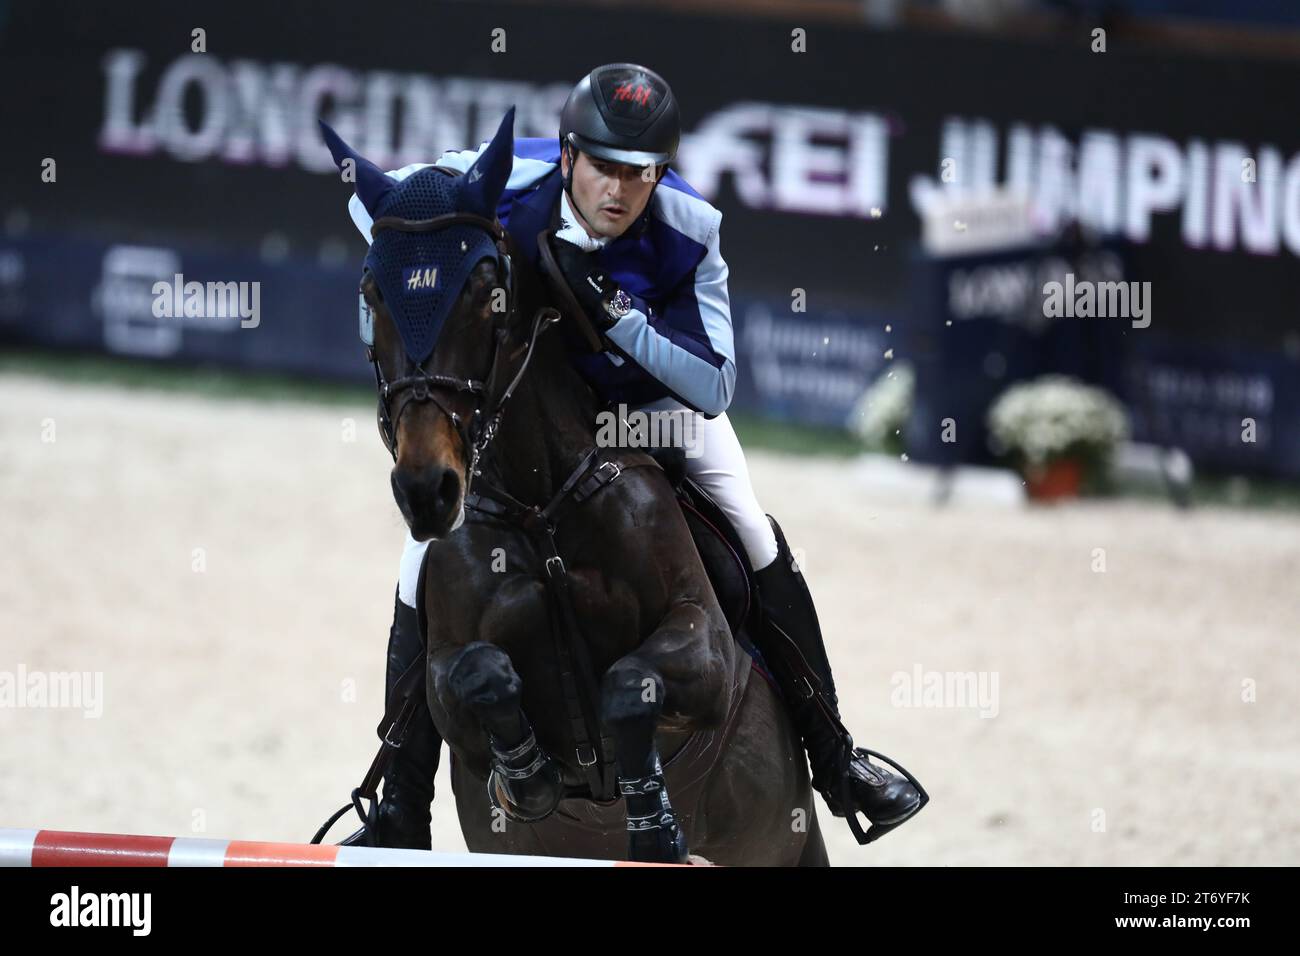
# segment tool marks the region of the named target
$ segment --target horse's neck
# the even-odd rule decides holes
[[[546,504],[594,443],[596,404],[592,392],[571,367],[560,330],[551,330],[539,336],[528,370],[505,407],[500,428],[487,458],[483,473],[516,498],[531,504]]]

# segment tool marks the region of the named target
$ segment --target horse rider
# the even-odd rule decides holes
[[[755,643],[768,661],[777,628],[792,640],[820,680],[820,690],[778,668],[772,668],[810,762],[813,783],[834,815],[860,811],[881,830],[901,824],[920,808],[917,788],[853,747],[841,723],[832,673],[812,598],[778,523],[765,514],[752,489],[744,454],[726,414],[735,385],[736,367],[725,263],[719,245],[720,213],[668,167],[676,153],[680,136],[678,105],[667,82],[653,70],[631,63],[612,63],[595,68],[573,88],[561,112],[558,138],[516,138],[513,167],[497,213],[523,253],[537,262],[536,236],[550,228],[556,262],[590,321],[606,340],[606,352],[571,355],[577,370],[603,400],[652,411],[693,415],[697,448],[686,459],[687,473],[713,498],[734,525],[755,571],[761,621]],[[426,707],[420,707],[402,747],[391,758],[378,811],[378,843],[388,846],[429,849],[433,784],[442,741]],[[386,693],[423,648],[415,608],[418,573],[426,546],[407,533],[388,648]],[[443,153],[436,165],[467,171],[487,143],[478,149]],[[348,207],[357,226],[369,242],[371,218],[355,195]],[[387,174],[399,180],[430,164],[414,164]],[[842,805],[846,783],[852,806]]]

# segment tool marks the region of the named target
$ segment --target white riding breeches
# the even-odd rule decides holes
[[[762,569],[775,560],[778,551],[774,533],[753,491],[743,450],[725,413],[709,420],[672,399],[666,399],[629,410],[628,423],[635,428],[640,423],[633,418],[638,411],[647,414],[640,424],[649,426],[649,444],[665,444],[668,437],[685,447],[687,474],[707,492],[732,522],[746,550],[753,569]],[[415,607],[419,571],[427,544],[415,541],[408,530],[399,570],[399,598],[409,606]]]

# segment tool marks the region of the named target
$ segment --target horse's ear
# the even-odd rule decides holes
[[[356,194],[373,218],[382,199],[395,185],[394,181],[375,165],[363,157],[341,139],[335,131],[322,120],[318,120],[324,140],[343,176],[345,182],[353,182]]]
[[[494,137],[473,165],[461,178],[461,200],[459,204],[464,211],[473,212],[490,219],[494,218],[497,206],[513,167],[514,157],[514,143],[513,128],[515,109],[513,105],[506,113]]]

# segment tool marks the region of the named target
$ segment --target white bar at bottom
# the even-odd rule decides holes
[[[168,867],[223,867],[225,860],[225,856],[230,840],[178,837],[173,842],[168,855]]]
[[[33,848],[39,829],[16,829],[0,828],[0,867],[30,867],[32,863]]]

